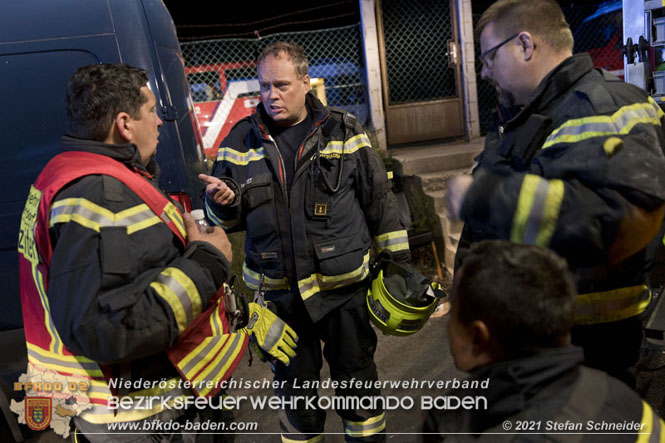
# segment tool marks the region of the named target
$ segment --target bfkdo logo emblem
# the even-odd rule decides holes
[[[25,397],[25,418],[27,426],[31,429],[38,431],[46,429],[50,424],[52,416],[52,399],[49,397]]]

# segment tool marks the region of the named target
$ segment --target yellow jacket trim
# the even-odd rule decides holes
[[[226,147],[220,147],[218,151],[217,160],[219,162],[225,161],[237,165],[246,165],[253,161],[258,161],[266,158],[265,156],[263,147],[256,149],[251,149],[246,152],[242,152]]]
[[[278,290],[289,289],[288,279],[286,277],[279,279],[271,278],[264,275],[262,278],[261,274],[251,269],[244,261],[242,269],[242,276],[248,288],[254,290],[258,290],[263,278],[263,289],[268,290]]]
[[[292,439],[285,437],[282,433],[281,438],[281,439],[283,443],[318,443],[324,441],[323,439],[323,435],[317,435],[311,438],[303,440],[298,440]]]
[[[149,285],[168,303],[175,317],[180,334],[200,314],[202,305],[200,296],[194,282],[183,272],[179,268],[168,267],[161,272],[155,281]]]
[[[399,230],[379,235],[374,238],[378,251],[387,250],[394,252],[405,251],[409,251],[408,235],[406,230]]]
[[[160,218],[155,215],[146,204],[141,204],[125,210],[115,213],[83,198],[66,198],[68,199],[59,200],[52,205],[50,214],[49,227],[53,227],[55,224],[62,223],[75,222],[85,227],[99,232],[102,227],[121,226],[126,226],[128,234],[130,234],[154,225],[161,222]]]
[[[358,438],[363,437],[368,437],[376,434],[385,429],[385,412],[377,416],[368,419],[364,421],[354,422],[355,421],[344,420],[345,428],[345,433],[350,436]]]
[[[319,153],[324,156],[333,154],[338,155],[344,154],[345,155],[354,153],[363,148],[371,148],[369,138],[363,133],[350,138],[345,141],[330,141]]]
[[[626,319],[640,314],[646,310],[651,300],[651,292],[646,285],[638,285],[608,291],[582,294],[577,296],[575,306],[575,310],[574,323],[578,325],[585,325],[603,323]]]
[[[547,180],[539,176],[527,173],[524,178],[518,199],[517,205],[513,220],[510,239],[516,243],[533,244],[541,246],[549,246],[552,236],[554,232],[565,190],[562,180]]]
[[[52,352],[60,354],[62,353],[64,347],[50,315],[50,308],[42,275],[35,264],[31,264],[31,270],[32,276],[39,294],[44,313],[44,324],[50,336],[51,340],[49,344],[49,348]]]
[[[661,126],[660,120],[664,114],[660,108],[650,97],[648,103],[638,103],[622,107],[610,116],[595,116],[569,120],[552,132],[543,145],[542,149],[561,143],[576,143],[583,140],[596,137],[628,134],[637,124],[651,124],[657,126]]]
[[[317,294],[323,290],[327,290],[345,286],[362,280],[367,277],[369,270],[369,258],[370,254],[368,250],[363,259],[363,263],[357,268],[347,273],[335,276],[326,276],[319,273],[314,274],[298,282],[299,290],[303,301]]]
[[[75,374],[90,378],[96,377],[99,378],[104,376],[97,362],[81,356],[68,356],[43,349],[36,345],[31,343],[27,343],[28,359],[30,363],[36,367],[68,374]]]

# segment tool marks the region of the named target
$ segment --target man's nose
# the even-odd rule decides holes
[[[271,98],[277,98],[278,88],[272,86],[270,87],[269,96]]]
[[[490,70],[487,65],[487,64],[483,62],[482,64],[481,73],[481,78],[484,80],[486,80],[490,78]]]

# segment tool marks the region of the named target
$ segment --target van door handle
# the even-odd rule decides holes
[[[177,120],[177,110],[174,106],[170,105],[163,105],[161,109],[162,119],[166,121],[173,121]]]

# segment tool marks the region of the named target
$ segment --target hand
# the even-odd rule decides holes
[[[286,365],[290,364],[290,359],[296,355],[295,349],[297,345],[298,337],[294,330],[282,320],[274,314],[271,310],[256,303],[249,303],[249,321],[246,327],[244,328],[247,333],[252,334],[261,348],[272,356],[276,358]]]
[[[473,182],[473,177],[470,175],[460,175],[451,178],[447,183],[446,202],[448,210],[448,214],[449,218],[459,220],[463,202],[469,188]]]
[[[188,242],[199,241],[207,242],[220,251],[225,257],[230,264],[232,261],[232,246],[224,230],[217,226],[213,227],[212,232],[207,234],[204,234],[200,232],[197,225],[189,212],[182,215],[183,216]]]
[[[199,174],[198,178],[206,184],[206,194],[209,199],[220,205],[227,205],[232,203],[235,198],[235,193],[220,179],[216,177],[204,174]]]

